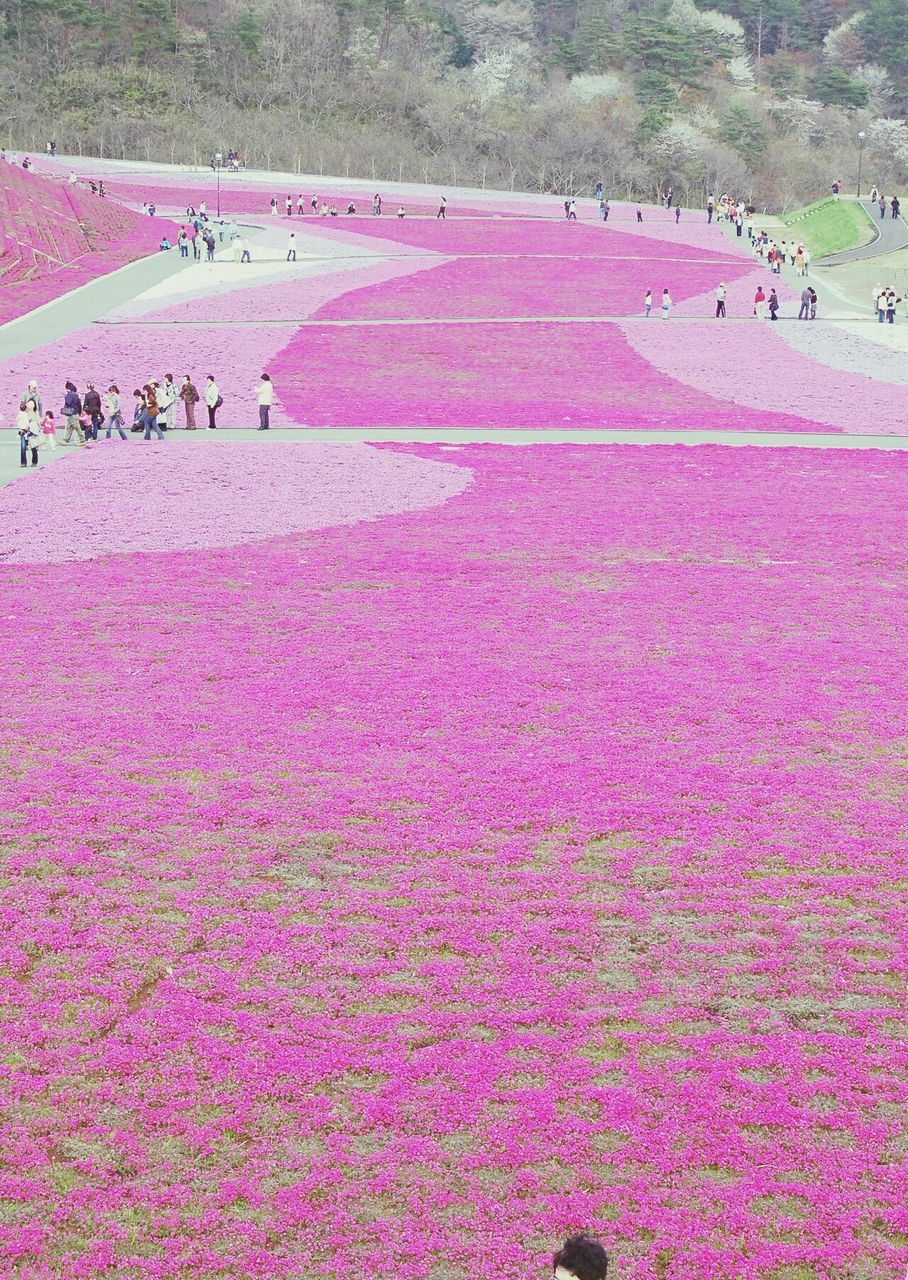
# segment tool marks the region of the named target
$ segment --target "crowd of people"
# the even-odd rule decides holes
[[[121,440],[127,440],[127,429],[119,386],[112,382],[102,394],[90,380],[81,394],[74,381],[66,380],[62,407],[57,414],[46,408],[38,382],[33,379],[28,384],[20,400],[16,420],[21,466],[38,465],[39,450],[56,450],[58,423],[62,430],[61,445],[67,446],[75,439],[77,446],[89,446],[100,439],[102,428],[106,439],[110,439],[115,431]],[[217,416],[224,400],[214,375],[209,373],[200,392],[189,372],[177,383],[172,373],[166,373],[160,380],[153,378],[132,393],[133,405],[129,432],[141,435],[144,441],[164,439],[164,433],[182,426],[189,431],[200,429],[196,419],[197,406],[202,406],[207,414],[206,430],[217,430]],[[274,388],[269,373],[263,372],[255,390],[259,420],[258,430],[270,430],[270,412],[274,402]]]

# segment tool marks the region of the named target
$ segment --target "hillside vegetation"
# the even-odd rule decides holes
[[[856,7],[834,0],[665,0],[358,0],[0,0],[0,74],[9,144],[35,148],[54,135],[61,149],[202,163],[215,149],[237,148],[248,164],[444,183],[463,182],[581,193],[602,178],[608,193],[654,197],[670,182],[684,203],[702,202],[707,191],[730,190],[782,211],[826,192],[835,177],[854,187],[858,130],[865,132],[864,174],[890,190],[908,174],[908,131],[902,121],[908,77],[908,0],[868,0]]]

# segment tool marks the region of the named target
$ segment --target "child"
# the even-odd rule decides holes
[[[113,383],[109,388],[104,400],[107,417],[106,439],[110,439],[113,428],[116,428],[122,441],[126,439],[121,410],[119,388]]]
[[[92,432],[92,416],[87,412],[83,410],[79,420],[84,437],[86,441],[86,448],[90,445],[93,439]]]
[[[52,451],[56,450],[56,433],[55,420],[53,412],[47,410],[41,422],[41,428],[44,445]]]

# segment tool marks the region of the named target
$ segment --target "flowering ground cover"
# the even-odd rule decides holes
[[[731,387],[724,384],[721,398],[671,378],[653,366],[674,343],[695,347],[708,370],[710,345],[704,343],[702,326],[667,322],[655,316],[623,327],[605,322],[574,323],[381,325],[349,328],[315,324],[300,328],[269,366],[289,418],[305,425],[464,427],[579,427],[682,430],[729,427],[741,430],[816,431],[818,422],[777,408],[765,412],[740,406]],[[651,363],[634,349],[637,328],[652,331]],[[707,381],[698,365],[690,377]]]
[[[615,1253],[618,1280],[868,1280],[902,1274],[908,1259],[905,994],[904,631],[905,454],[789,450],[476,446],[393,452],[472,472],[472,482],[441,505],[339,528],[258,537],[240,545],[105,555],[106,521],[90,563],[0,565],[5,798],[2,823],[0,1270],[30,1280],[286,1280],[306,1274],[440,1280],[539,1275],[554,1241],[578,1226],[598,1230]],[[125,446],[135,477],[117,471],[123,525],[133,522],[135,490],[157,492],[178,452]],[[29,531],[36,476],[5,493],[6,515]],[[94,474],[99,451],[54,465],[74,491]],[[223,515],[204,488],[196,527]]]
[[[665,258],[632,259],[564,256],[519,259],[519,268],[512,257],[490,259],[466,257],[364,289],[347,290],[318,311],[318,319],[388,319],[464,317],[640,315],[647,283],[660,298],[663,287],[670,287],[673,299],[680,302],[714,288],[720,277],[732,281],[749,273],[747,263],[684,262]]]
[[[796,414],[828,429],[860,434],[903,433],[906,428],[903,417],[894,409],[894,397],[900,394],[899,386],[871,375],[887,372],[880,362],[868,356],[865,373],[855,372],[853,361],[850,369],[833,368],[797,348],[797,327],[820,328],[807,322],[792,321],[772,326],[768,321],[745,329],[721,323],[709,327],[709,341],[705,343],[701,326],[679,325],[672,329],[672,342],[664,341],[647,326],[624,324],[620,326],[630,346],[655,369],[689,387],[696,387],[728,404],[730,415],[757,409],[771,423],[778,413]]]
[[[410,247],[447,254],[551,254],[558,257],[585,254],[638,259],[644,267],[647,260],[655,258],[705,259],[737,265],[742,260],[722,234],[714,230],[708,247],[692,251],[685,242],[675,242],[671,227],[662,226],[659,236],[646,237],[636,234],[629,224],[622,229],[599,223],[571,223],[556,219],[452,219],[442,223],[432,219],[401,220],[384,218],[343,223],[345,231],[397,242]],[[309,227],[312,232],[330,236],[333,232],[333,223]]]

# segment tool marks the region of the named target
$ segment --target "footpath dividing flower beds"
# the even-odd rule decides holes
[[[448,502],[366,522],[220,546],[223,503],[200,490],[194,550],[105,555],[105,523],[88,562],[0,565],[4,758],[0,1085],[0,1272],[36,1280],[294,1280],[302,1274],[460,1280],[542,1274],[552,1246],[570,1229],[593,1228],[610,1246],[619,1280],[870,1280],[903,1274],[908,1258],[908,1216],[904,1196],[908,1047],[905,1037],[904,638],[897,611],[904,561],[905,454],[794,450],[478,446],[392,451],[455,471]],[[180,452],[125,446],[151,503]],[[3,495],[37,552],[56,531],[29,530],[36,476]],[[54,465],[75,490],[98,474],[94,453]],[[245,495],[247,508],[275,503],[275,482]]]

